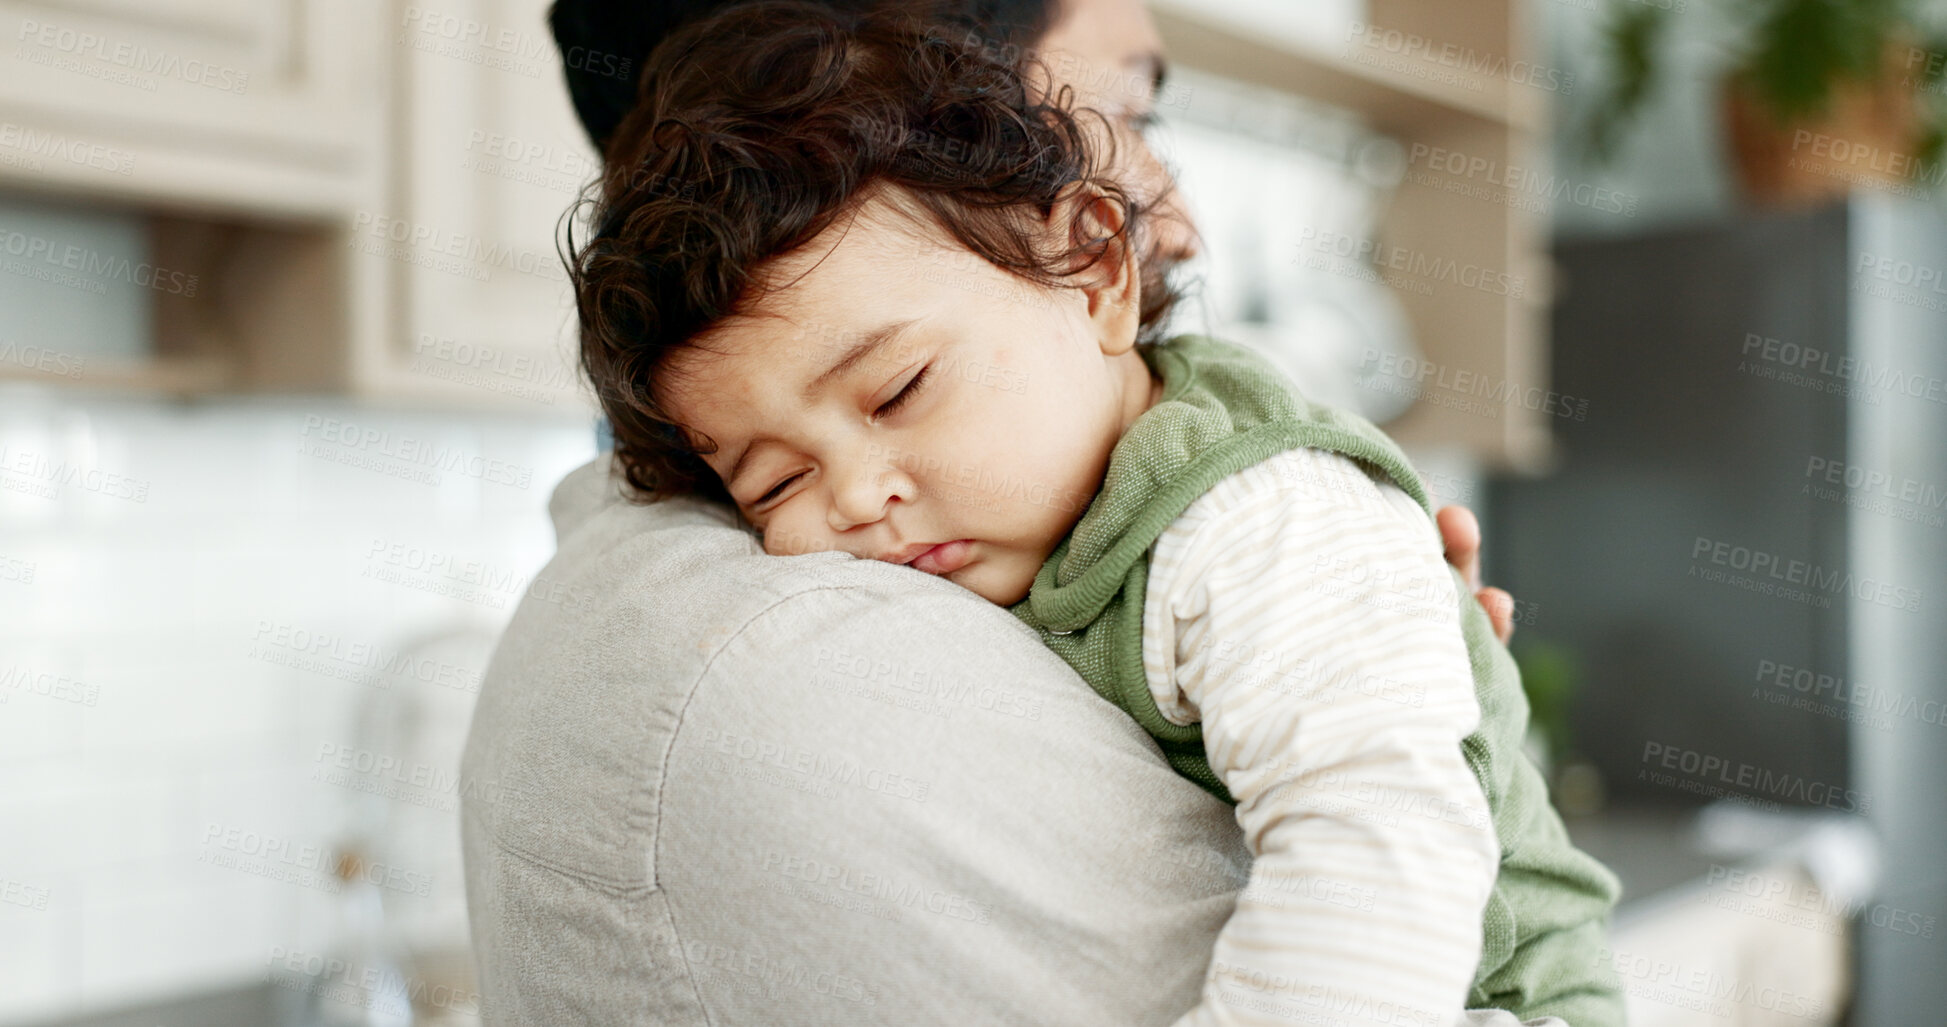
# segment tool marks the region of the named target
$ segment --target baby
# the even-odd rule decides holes
[[[1146,211],[1113,180],[1113,131],[1060,96],[1042,99],[1018,69],[897,18],[839,16],[826,7],[764,2],[733,8],[664,42],[643,70],[643,102],[616,133],[588,239],[573,255],[585,364],[616,433],[616,460],[643,499],[695,492],[732,503],[776,555],[834,549],[944,577],[1017,614],[1100,693],[1147,729],[1176,770],[1235,808],[1255,862],[1214,950],[1200,1004],[1182,1023],[1453,1023],[1468,1005],[1593,1027],[1622,1023],[1619,992],[1600,966],[1601,922],[1617,893],[1613,876],[1571,846],[1519,744],[1528,715],[1510,659],[1444,560],[1420,481],[1396,446],[1360,419],[1311,404],[1254,352],[1200,337],[1155,338],[1155,297],[1141,296],[1138,234]]]

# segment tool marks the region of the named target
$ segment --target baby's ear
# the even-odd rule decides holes
[[[1065,242],[1068,269],[1076,275],[1077,287],[1086,295],[1088,313],[1104,353],[1115,356],[1133,347],[1140,321],[1140,272],[1138,252],[1128,226],[1126,200],[1079,182],[1070,184],[1050,212],[1049,225],[1055,238]]]

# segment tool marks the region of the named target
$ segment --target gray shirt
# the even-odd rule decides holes
[[[1146,733],[1084,683],[1007,611],[947,581],[904,567],[832,553],[790,558],[768,557],[730,509],[690,499],[635,506],[622,498],[602,460],[572,473],[550,501],[560,548],[514,616],[486,674],[465,757],[464,777],[497,786],[468,789],[462,822],[470,910],[488,1024],[1167,1024],[1195,1005],[1215,940],[1246,877],[1250,859],[1230,808],[1171,771]]]

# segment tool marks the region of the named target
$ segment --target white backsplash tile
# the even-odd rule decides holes
[[[407,886],[383,890],[394,931],[424,943],[465,941],[457,830],[457,757],[491,642],[554,547],[544,505],[556,481],[594,453],[593,427],[575,419],[409,412],[322,398],[250,399],[192,404],[0,388],[0,607],[0,899],[0,977],[0,1023],[82,1012],[192,988],[259,981],[272,951],[329,951],[344,921],[335,857],[350,848],[403,870]],[[318,442],[318,425],[328,422],[430,445],[444,463],[417,467],[372,450]],[[445,671],[433,683],[390,672],[404,652]],[[71,481],[45,470],[60,465],[84,469]],[[482,571],[457,576],[445,569],[472,563]]]

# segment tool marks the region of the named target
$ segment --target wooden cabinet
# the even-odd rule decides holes
[[[1568,398],[1549,389],[1542,318],[1551,295],[1544,228],[1550,182],[1538,173],[1550,96],[1574,88],[1573,75],[1529,58],[1518,3],[1502,0],[1456,5],[1424,0],[1368,0],[1362,13],[1349,3],[1335,20],[1312,11],[1278,13],[1264,0],[1156,0],[1154,5],[1171,64],[1321,101],[1345,109],[1403,145],[1409,164],[1378,235],[1379,252],[1425,288],[1395,289],[1425,359],[1402,371],[1398,384],[1418,396],[1413,406],[1386,430],[1410,449],[1457,449],[1497,469],[1538,470],[1550,460],[1551,424]],[[1391,267],[1375,266],[1378,279],[1389,280]]]
[[[379,14],[381,0],[335,0],[330,5],[282,0],[12,0],[0,4],[0,30],[6,37],[5,70],[0,83],[0,186],[251,217],[299,218],[335,215],[345,208],[369,153],[367,139],[383,86],[367,28]]]
[[[546,0],[453,0],[437,9],[396,4],[386,34],[393,62],[385,149],[395,165],[384,192],[352,213],[346,240],[357,306],[355,386],[362,391],[546,407],[580,404],[572,296],[557,248],[557,234],[580,191],[599,171],[596,154],[581,134],[563,84],[561,62],[545,26]]]
[[[98,361],[76,382],[195,394],[236,390],[328,391],[378,399],[537,410],[585,408],[572,355],[573,310],[554,235],[562,217],[595,170],[593,151],[579,135],[545,23],[546,0],[445,0],[437,5],[373,0],[156,0],[0,3],[0,23],[14,44],[0,88],[0,189],[135,211],[148,222],[148,262],[199,282],[197,291],[152,295],[154,335],[145,361]]]

